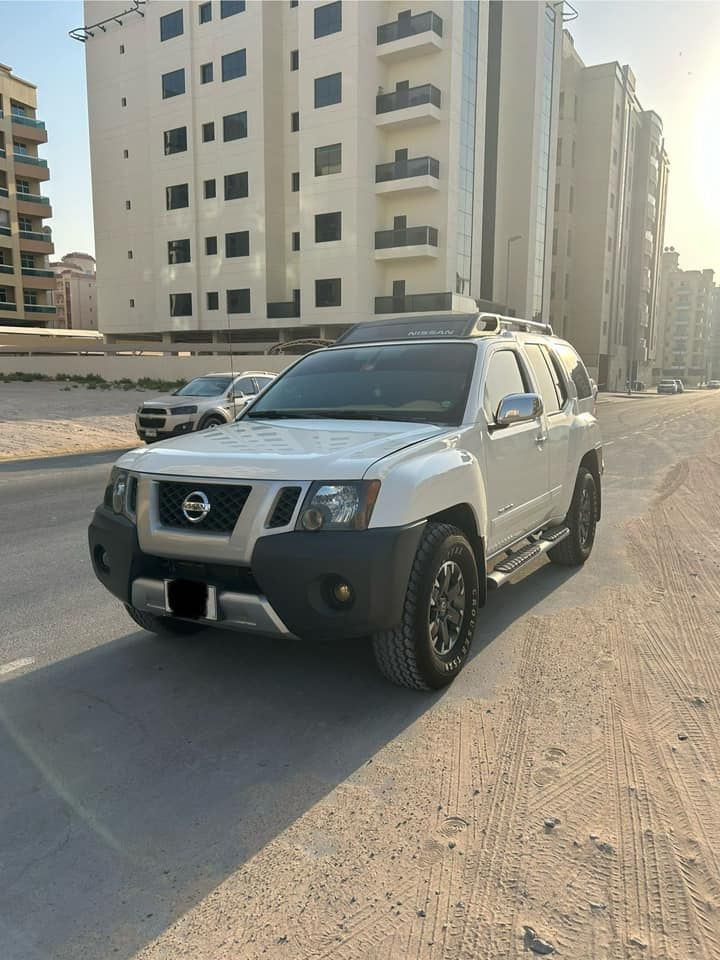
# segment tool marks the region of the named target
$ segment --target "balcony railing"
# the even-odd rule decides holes
[[[51,278],[55,276],[52,270],[40,268],[21,267],[21,271],[22,275],[34,277],[46,277]]]
[[[8,188],[0,187],[0,197],[4,198],[8,198],[9,194]]]
[[[11,228],[8,226],[0,225],[0,235],[5,236],[11,236]]]
[[[376,164],[376,182],[385,182],[419,176],[428,175],[439,179],[439,160],[426,156],[380,164]]]
[[[419,86],[400,89],[390,93],[376,95],[376,113],[381,114],[400,109],[427,104],[432,104],[440,109],[441,101],[441,91],[432,84],[424,84]]]
[[[273,319],[296,318],[300,316],[300,305],[292,301],[284,302],[267,302],[267,319]]]
[[[31,231],[19,230],[19,237],[22,239],[51,243],[53,241],[50,233]]]
[[[414,294],[399,297],[389,296],[380,296],[375,298],[375,314],[432,311],[436,310],[443,311],[452,309],[452,293],[448,292],[438,293]]]
[[[0,273],[9,274],[14,274],[14,269],[13,265],[0,263]]]
[[[17,201],[25,201],[47,205],[49,205],[50,201],[48,197],[35,194],[18,192],[16,196]]]
[[[0,300],[0,311],[4,310],[5,311],[16,311],[18,305],[14,302]]]
[[[14,153],[13,156],[16,163],[24,163],[45,168],[48,166],[47,160],[29,155],[30,154],[22,154]]]
[[[375,232],[375,249],[384,249],[410,246],[425,245],[438,246],[438,232],[436,228],[428,226],[417,226],[399,230],[383,230]]]
[[[433,12],[429,11],[409,17],[404,17],[397,20],[377,27],[377,45],[379,45],[432,30],[436,34],[442,38],[443,20]]]
[[[11,113],[11,119],[13,123],[15,123],[39,129],[45,130],[45,123],[22,115]]]
[[[25,303],[23,306],[25,313],[35,313],[54,314],[58,311],[55,305],[51,306]]]

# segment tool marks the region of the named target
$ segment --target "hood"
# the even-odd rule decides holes
[[[259,420],[243,420],[209,430],[194,433],[134,450],[122,456],[118,462],[120,466],[147,474],[166,474],[176,476],[300,481],[360,479],[374,462],[413,444],[442,434],[450,428],[432,425],[401,422],[316,420],[285,421]]]
[[[222,394],[210,397],[204,397],[178,396],[170,394],[165,394],[152,397],[142,401],[142,406],[155,407],[163,407],[167,409],[173,406],[192,405],[190,404],[199,405],[210,403],[217,403],[223,399]]]

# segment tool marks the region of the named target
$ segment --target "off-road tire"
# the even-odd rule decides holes
[[[228,422],[218,415],[211,415],[202,420],[197,430],[204,430],[212,427],[224,425]]]
[[[548,552],[549,559],[556,564],[568,566],[582,566],[590,555],[594,542],[597,520],[597,487],[592,472],[580,466],[577,477],[571,505],[564,522],[570,531],[570,535]],[[583,512],[589,509],[590,515],[583,520]],[[589,524],[589,529],[585,532],[584,522]]]
[[[449,524],[431,521],[426,526],[415,556],[408,583],[401,622],[393,629],[378,632],[372,638],[375,658],[380,671],[389,680],[397,685],[420,690],[438,689],[449,684],[460,671],[467,659],[476,624],[479,598],[478,573],[474,552],[461,530]],[[430,600],[434,582],[443,565],[450,560],[461,569],[464,584],[464,612],[457,639],[445,657],[438,655],[431,639],[429,622]]]
[[[190,635],[203,629],[202,625],[169,617],[158,616],[139,610],[128,604],[124,604],[126,610],[133,621],[143,629],[160,636],[179,636]]]

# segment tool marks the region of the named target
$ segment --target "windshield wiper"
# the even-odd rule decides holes
[[[287,410],[278,410],[256,411],[251,410],[245,415],[247,418],[268,419],[281,419],[285,418],[292,419],[310,419],[315,416],[307,411]]]

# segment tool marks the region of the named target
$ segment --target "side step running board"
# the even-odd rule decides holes
[[[504,559],[497,564],[487,578],[488,589],[495,589],[503,585],[520,571],[524,566],[546,553],[569,535],[570,531],[566,526],[560,526],[542,532],[538,539],[511,553]]]

